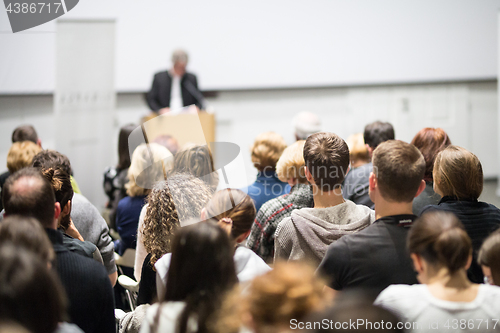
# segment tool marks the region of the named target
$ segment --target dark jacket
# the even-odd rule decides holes
[[[152,111],[157,112],[159,109],[170,106],[171,89],[172,79],[171,75],[168,71],[164,71],[155,74],[151,90],[148,93],[146,97],[147,102]],[[198,88],[197,79],[195,75],[190,73],[185,73],[181,80],[181,93],[183,102],[183,106],[188,106],[194,104],[198,106],[198,108],[203,109],[203,97]]]

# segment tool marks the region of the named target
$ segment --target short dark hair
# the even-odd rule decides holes
[[[311,174],[317,186],[324,191],[331,191],[336,187],[341,185],[345,177],[349,164],[349,150],[345,141],[337,135],[333,133],[320,132],[310,135],[306,141],[303,152],[305,164],[308,170]]]
[[[36,168],[42,169],[46,169],[53,168],[53,169],[60,168],[70,176],[73,174],[70,162],[67,156],[58,152],[54,150],[50,150],[46,149],[47,150],[43,150],[34,157],[32,166]]]
[[[12,175],[6,181],[2,193],[2,200],[6,215],[18,215],[36,218],[45,228],[50,228],[54,220],[54,214],[55,196],[51,185],[46,178],[44,178],[38,169],[29,167],[20,170]],[[23,179],[32,178],[35,181],[25,185],[30,188],[22,190],[16,186]]]
[[[365,126],[363,137],[366,144],[373,149],[374,149],[381,143],[386,141],[395,139],[395,135],[393,126],[387,122],[376,121]]]
[[[13,131],[12,136],[12,143],[24,141],[30,141],[36,144],[38,143],[38,136],[36,131],[32,125],[23,125],[18,127]]]
[[[373,169],[376,176],[381,195],[387,200],[394,202],[412,202],[424,177],[425,169],[425,161],[423,155],[415,146],[399,140],[390,140],[380,144],[373,152]]]

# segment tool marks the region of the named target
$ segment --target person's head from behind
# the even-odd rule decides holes
[[[44,228],[56,229],[58,220],[60,212],[60,205],[56,202],[54,192],[52,186],[37,168],[24,168],[12,175],[6,180],[2,194],[2,199],[6,216],[13,215],[17,215],[36,218],[41,223]]]
[[[344,140],[334,133],[321,132],[312,135],[308,137],[305,143],[303,153],[306,168],[305,173],[309,182],[318,188],[321,192],[329,192],[340,188],[349,167],[349,150],[347,145]]]
[[[434,190],[442,196],[452,196],[459,200],[477,200],[481,194],[483,189],[483,172],[481,163],[476,155],[462,147],[451,145],[446,148],[438,154],[435,160],[433,172],[434,184]]]
[[[282,136],[274,132],[266,132],[258,135],[255,140],[251,149],[251,159],[254,166],[259,172],[274,172],[276,168],[276,164],[284,150],[287,146],[285,141]]]
[[[176,138],[170,135],[160,135],[153,140],[153,142],[161,145],[165,147],[175,156],[179,150],[179,144]]]
[[[308,136],[321,131],[321,121],[317,115],[311,112],[304,111],[295,115],[292,120],[292,123],[294,130],[296,140],[306,140]]]
[[[132,132],[139,126],[135,124],[128,124],[120,128],[119,136],[118,141],[118,155],[119,161],[117,167],[118,169],[123,170],[129,168],[131,161],[129,146],[129,137]]]
[[[65,155],[54,150],[45,149],[41,151],[36,155],[34,156],[32,166],[36,168],[42,169],[46,169],[53,168],[53,169],[60,168],[69,175],[73,175],[71,165],[68,157]]]
[[[370,176],[369,184],[370,196],[376,207],[379,200],[395,203],[407,203],[411,204],[414,198],[422,192],[425,187],[425,183],[423,180],[425,169],[425,162],[424,158],[418,149],[413,145],[397,140],[392,140],[381,143],[373,153],[373,171]]]
[[[424,180],[428,182],[433,182],[433,168],[435,159],[438,153],[451,144],[451,142],[446,132],[441,128],[424,128],[418,132],[412,140],[411,144],[417,147],[421,152],[426,162],[426,169],[424,177]]]
[[[276,172],[279,179],[283,182],[287,183],[291,186],[298,184],[308,184],[308,181],[305,175],[305,163],[303,154],[305,142],[305,140],[299,140],[294,143],[286,148],[283,152],[277,163],[276,168]]]
[[[188,61],[188,55],[185,50],[180,49],[173,51],[172,58],[173,70],[176,75],[182,77],[186,72],[186,68]]]
[[[421,283],[427,283],[429,279],[437,275],[440,270],[444,269],[449,276],[461,273],[466,280],[466,271],[470,266],[472,258],[472,244],[470,239],[462,224],[454,214],[440,211],[431,212],[425,213],[414,222],[409,232],[408,237],[407,245],[416,270],[418,274],[418,278]]]
[[[41,140],[40,140],[36,131],[32,125],[21,125],[14,130],[11,137],[12,143],[25,141],[29,141],[34,143],[41,147]]]
[[[14,142],[9,150],[7,157],[7,167],[11,175],[12,174],[21,169],[32,165],[33,158],[38,154],[41,150],[40,146],[30,141],[17,141],[19,142]]]
[[[351,167],[355,168],[356,167],[366,164],[370,161],[370,156],[367,148],[364,141],[362,133],[357,133],[352,135],[347,138],[346,142],[349,148],[350,155],[350,159]]]
[[[373,305],[373,299],[363,290],[352,290],[350,291],[344,291],[335,297],[335,304],[322,311],[313,314],[307,317],[304,321],[319,324],[313,324],[311,329],[306,329],[305,332],[336,332],[369,333],[386,332],[403,333],[404,331],[400,324],[398,329],[399,318],[387,310]],[[320,325],[324,319],[328,320],[329,326]],[[359,325],[349,325],[349,323],[359,323]]]
[[[199,178],[209,185],[214,191],[218,184],[218,175],[214,167],[214,161],[210,149],[205,145],[202,146],[198,145],[192,145],[185,148],[177,153],[174,158],[174,164],[171,173],[189,173],[198,178]]]
[[[490,235],[483,243],[479,252],[478,257],[478,264],[481,265],[485,278],[485,282],[494,285],[500,286],[500,230],[497,230]]]
[[[228,233],[231,239],[237,243],[243,242],[248,236],[256,215],[256,211],[252,198],[239,189],[223,189],[215,193],[201,213],[201,218],[204,220],[212,217],[219,221],[219,225]]]
[[[164,298],[165,301],[184,301],[186,305],[177,324],[180,332],[186,332],[188,319],[193,317],[197,318],[198,326],[198,331],[208,331],[209,321],[213,320],[214,314],[219,308],[226,293],[230,291],[237,283],[233,255],[233,246],[225,232],[214,223],[210,222],[199,223],[182,228],[175,235],[172,246],[172,256],[169,270],[167,276],[167,286]]]
[[[165,180],[167,173],[173,167],[173,155],[164,147],[155,143],[147,144],[143,143],[136,148],[133,153],[131,163],[127,174],[129,182],[125,186],[127,190],[127,194],[132,197],[136,196],[147,195],[152,187],[159,181]]]
[[[49,270],[46,264],[38,259],[35,253],[9,243],[0,244],[0,322],[13,321],[21,324],[33,333],[50,333],[55,332],[59,322],[63,321],[66,314],[66,301],[64,291],[60,282],[53,272]]]
[[[60,205],[61,209],[61,213],[58,219],[58,227],[62,227],[65,231],[68,227],[70,222],[71,205],[71,201],[74,193],[70,177],[63,169],[59,168],[50,168],[46,169],[41,169],[42,174],[49,182],[52,186],[55,195],[56,201]]]
[[[245,298],[245,306],[251,319],[249,325],[253,328],[255,332],[278,332],[282,330],[287,331],[290,329],[290,324],[292,319],[299,321],[303,320],[306,316],[314,311],[321,310],[328,302],[323,290],[324,284],[320,279],[315,276],[313,268],[303,263],[297,262],[277,262],[273,270],[261,276],[256,277],[251,283]]]
[[[5,218],[0,225],[0,245],[9,242],[18,247],[22,247],[32,252],[43,262],[50,268],[55,257],[55,254],[51,243],[46,233],[40,223],[35,218],[13,215]]]
[[[395,135],[393,126],[387,122],[376,121],[365,126],[363,137],[368,150],[371,156],[373,152],[377,147],[381,143],[386,141],[395,139]]]
[[[171,252],[171,239],[175,231],[180,227],[182,223],[192,218],[200,219],[201,211],[209,200],[211,196],[211,191],[207,184],[190,174],[182,173],[178,173],[168,177],[167,181],[158,182],[152,190],[147,199],[148,205],[142,229],[138,231],[142,233],[145,247],[148,253],[151,253],[151,264],[154,264],[162,256],[166,253]]]

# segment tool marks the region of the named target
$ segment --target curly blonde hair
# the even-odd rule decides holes
[[[144,244],[146,251],[152,255],[150,262],[153,266],[158,259],[165,254],[171,252],[171,245],[172,237],[175,231],[180,225],[179,221],[191,218],[199,218],[202,209],[209,200],[211,196],[211,191],[207,184],[190,174],[184,173],[172,174],[166,181],[158,182],[149,195],[147,200],[149,204],[147,208],[143,226],[140,231],[143,236]]]
[[[258,135],[251,149],[251,160],[254,165],[259,171],[263,171],[267,169],[275,170],[276,164],[281,155],[287,146],[285,141],[282,136],[274,132],[267,132]]]

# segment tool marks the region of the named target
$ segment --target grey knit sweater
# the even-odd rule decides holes
[[[327,249],[330,244],[344,235],[351,234],[363,229],[375,221],[375,212],[366,206],[358,205],[346,199],[346,202],[332,207],[324,208],[303,208],[292,212],[291,216],[283,220],[278,226],[276,232],[274,260],[300,260],[304,259],[314,266],[318,266],[325,254]]]

